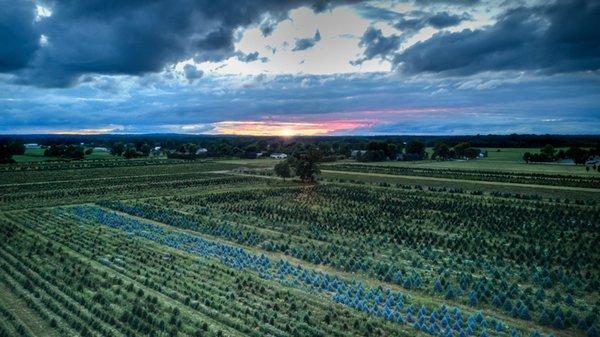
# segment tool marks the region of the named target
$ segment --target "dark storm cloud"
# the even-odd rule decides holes
[[[295,47],[291,50],[294,51],[300,51],[308,49],[313,47],[317,42],[321,40],[320,32],[317,30],[315,33],[314,37],[310,38],[307,38],[297,39],[295,43]]]
[[[397,51],[402,41],[401,37],[396,35],[384,36],[381,29],[377,29],[369,26],[363,35],[358,45],[365,48],[363,55],[363,57],[351,62],[354,65],[358,65],[368,60],[378,57],[382,59],[387,59]]]
[[[237,28],[257,24],[266,14],[276,19],[283,17],[291,9],[307,4],[317,11],[325,10],[331,5],[355,2],[351,0],[294,0],[290,1],[266,0],[235,2],[212,0],[149,0],[110,1],[102,0],[51,0],[43,2],[52,12],[51,16],[34,23],[35,10],[33,1],[2,1],[3,8],[0,17],[0,34],[4,46],[0,47],[0,71],[6,72],[21,69],[16,73],[18,82],[42,86],[61,87],[76,84],[85,73],[138,75],[162,70],[164,66],[187,58],[194,58],[198,61],[219,61],[234,55],[234,32]],[[49,42],[45,46],[39,47],[39,34],[44,34]]]
[[[35,3],[27,1],[0,0],[0,72],[6,72],[16,70],[25,67],[29,62],[39,47],[40,35],[35,25]]]
[[[555,73],[579,71],[597,71],[600,67],[600,3],[595,1],[576,0],[578,1],[559,1],[550,5],[534,7],[522,7],[510,10],[501,15],[496,23],[488,27],[475,30],[464,30],[460,32],[439,32],[429,39],[411,46],[401,54],[397,54],[394,63],[400,69],[408,74],[425,73],[435,73],[453,75],[469,75],[486,71],[519,70],[542,71],[548,73]]]

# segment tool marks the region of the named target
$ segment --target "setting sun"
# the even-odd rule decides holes
[[[294,130],[290,128],[285,128],[281,130],[281,136],[288,137],[293,136],[294,134]]]

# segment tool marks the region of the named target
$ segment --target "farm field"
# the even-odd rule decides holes
[[[24,154],[20,155],[16,155],[12,158],[17,162],[28,162],[51,161],[56,161],[56,158],[52,157],[48,157],[44,156],[44,148],[27,148]],[[99,152],[97,151],[85,156],[85,160],[107,160],[115,158],[107,152]]]
[[[270,168],[277,160],[214,160],[194,161],[150,159],[146,160],[106,160],[58,163],[21,163],[0,168],[0,336],[441,336],[445,337],[488,336],[598,336],[600,308],[600,252],[597,248],[600,237],[599,177],[555,169],[542,172],[462,166],[444,167],[432,162],[420,164],[400,163],[372,165],[341,163],[322,165],[323,174],[316,185],[305,185],[293,180],[284,181],[264,173],[240,174],[235,167]],[[506,158],[495,157],[491,156],[468,165],[505,162],[519,168],[515,152],[501,152]]]
[[[589,176],[593,174],[587,172],[580,166],[564,163],[532,163],[526,164],[522,159],[524,152],[536,153],[540,149],[526,148],[485,148],[488,152],[488,157],[471,160],[463,160],[441,161],[430,160],[416,161],[396,161],[369,163],[359,163],[363,165],[421,168],[460,169],[502,171],[513,172],[557,174],[580,175]],[[428,152],[431,156],[432,150],[428,149]],[[348,161],[348,163],[357,163],[354,161]]]

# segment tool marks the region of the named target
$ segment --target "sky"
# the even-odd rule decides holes
[[[391,0],[385,1],[319,0],[0,0],[0,134],[60,133],[98,134],[105,133],[169,133],[277,135],[386,135],[390,134],[447,135],[528,133],[575,134],[600,134],[600,0],[521,0]]]

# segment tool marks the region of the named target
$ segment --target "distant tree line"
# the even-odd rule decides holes
[[[526,163],[537,162],[553,162],[561,160],[573,160],[574,164],[584,165],[588,159],[595,156],[600,156],[600,146],[597,145],[588,149],[573,146],[566,150],[562,149],[558,150],[553,146],[548,144],[542,148],[539,153],[524,152],[523,159]]]
[[[432,159],[442,160],[459,159],[473,159],[479,157],[480,155],[487,156],[487,150],[483,150],[471,146],[470,142],[463,142],[459,143],[452,147],[448,146],[445,142],[441,142],[436,144],[433,150]]]
[[[25,153],[25,147],[22,143],[15,141],[11,141],[6,143],[0,143],[0,164],[8,163],[12,163],[15,161],[11,158],[15,155],[21,155]]]
[[[66,145],[62,144],[60,145],[52,145],[48,147],[44,150],[44,156],[51,157],[56,157],[65,159],[78,160],[84,159],[85,154],[86,150],[83,146],[75,145]],[[87,153],[91,155],[91,151]]]
[[[406,143],[401,141],[397,142],[391,139],[384,141],[372,141],[367,144],[364,150],[355,149],[351,156],[355,157],[358,162],[374,162],[390,160],[418,160],[427,159],[428,155],[426,151],[426,147],[425,143],[418,140],[411,140]]]
[[[572,146],[586,148],[593,147],[600,143],[600,136],[596,135],[530,135],[526,134],[492,135],[442,136],[337,136],[332,137],[320,136],[315,136],[284,138],[272,136],[227,136],[205,135],[165,134],[126,135],[110,134],[103,135],[0,135],[0,143],[15,141],[23,143],[36,143],[45,145],[60,144],[77,144],[84,143],[92,146],[99,146],[108,147],[117,141],[125,144],[140,142],[175,149],[177,144],[195,143],[207,149],[219,144],[224,143],[242,150],[248,145],[261,141],[270,143],[279,142],[286,144],[297,142],[314,145],[328,143],[332,145],[336,144],[347,144],[350,149],[365,149],[368,144],[373,141],[378,142],[407,143],[412,140],[417,140],[424,143],[426,147],[432,147],[441,142],[445,143],[452,147],[460,143],[469,142],[473,147],[482,148],[498,147],[505,148],[541,148],[548,144],[556,148]]]
[[[135,158],[140,157],[145,157],[149,156],[152,150],[152,146],[146,142],[138,141],[137,142],[125,144],[121,142],[117,142],[113,143],[110,147],[110,154],[117,156],[122,156],[127,159]]]
[[[128,158],[142,157],[160,153],[170,158],[185,159],[195,159],[199,157],[231,157],[252,158],[267,157],[274,153],[284,153],[289,155],[303,151],[310,147],[317,147],[322,154],[322,161],[333,161],[338,159],[351,157],[353,151],[360,151],[359,161],[406,160],[417,160],[427,158],[426,147],[437,147],[433,155],[435,159],[442,160],[457,158],[475,158],[479,147],[542,147],[547,144],[557,147],[576,147],[581,149],[596,147],[600,142],[600,136],[515,135],[439,136],[378,136],[374,137],[356,136],[328,137],[294,137],[290,138],[245,136],[215,136],[168,134],[153,134],[149,135],[16,135],[0,136],[0,142],[5,150],[9,142],[25,143],[34,142],[46,147],[55,146],[79,146],[84,143],[86,148],[107,147],[113,155]],[[77,151],[64,149],[59,156],[78,158]],[[207,150],[197,154],[200,148]],[[2,158],[10,158],[5,153]],[[9,149],[3,152],[10,153]]]

